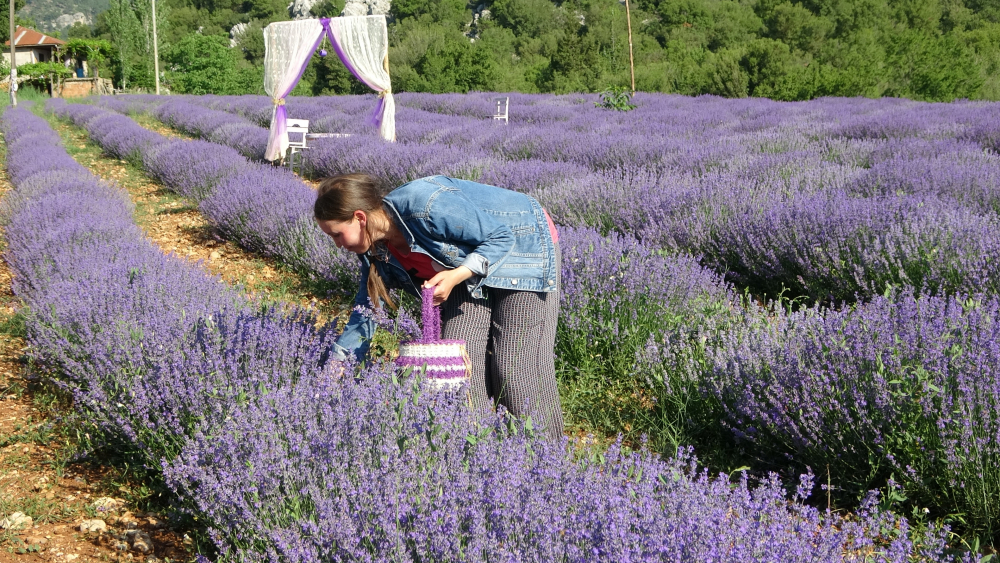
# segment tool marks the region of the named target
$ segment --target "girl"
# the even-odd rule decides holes
[[[354,305],[394,306],[386,288],[400,288],[420,297],[419,286],[434,287],[434,303],[442,306],[442,339],[465,339],[473,368],[470,393],[477,408],[498,402],[516,415],[535,414],[551,437],[562,437],[563,423],[555,375],[554,346],[559,307],[560,261],[557,232],[551,220],[536,200],[527,195],[492,186],[440,176],[419,179],[383,194],[374,178],[360,173],[327,178],[320,184],[314,211],[319,227],[341,247],[358,254],[361,264],[361,281]],[[365,359],[375,322],[354,311],[333,352],[341,360],[352,354],[359,360]]]

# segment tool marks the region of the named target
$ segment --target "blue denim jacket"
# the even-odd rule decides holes
[[[484,184],[441,176],[434,176],[413,181],[397,188],[382,199],[386,211],[406,238],[412,252],[423,252],[446,268],[467,267],[474,275],[465,283],[473,298],[485,298],[484,287],[541,292],[555,291],[557,278],[554,245],[543,208],[534,198],[520,193]],[[374,262],[387,287],[405,290],[419,297],[419,282],[410,275],[382,244],[377,244],[364,255],[359,255],[361,266],[361,281],[354,305],[368,305],[367,281],[370,264]],[[375,323],[355,310],[333,350],[334,356],[344,360],[349,352],[362,361],[368,352],[369,342],[375,330]]]

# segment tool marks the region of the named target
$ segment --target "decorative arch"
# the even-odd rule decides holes
[[[395,142],[395,107],[388,68],[388,38],[386,21],[383,15],[298,20],[272,23],[264,28],[265,52],[264,90],[271,97],[274,106],[265,158],[271,161],[278,160],[284,155],[288,145],[286,98],[300,80],[311,58],[325,35],[342,62],[355,77],[379,94],[379,100],[372,115],[372,124],[378,128],[381,136],[388,141]]]

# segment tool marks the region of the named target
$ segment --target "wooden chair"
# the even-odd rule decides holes
[[[287,119],[286,124],[289,140],[287,162],[289,169],[294,172],[294,168],[295,154],[299,154],[299,161],[300,173],[302,169],[302,151],[309,148],[307,144],[309,120],[299,119]]]
[[[498,120],[502,120],[506,123],[508,123],[509,97],[498,97],[493,99],[495,107],[495,112],[491,119]]]

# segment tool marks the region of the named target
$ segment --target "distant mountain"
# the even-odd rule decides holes
[[[108,0],[27,0],[25,6],[20,12],[21,16],[30,18],[36,22],[40,31],[55,33],[70,25],[75,21],[81,20],[93,25],[97,14],[107,9],[109,4]]]

